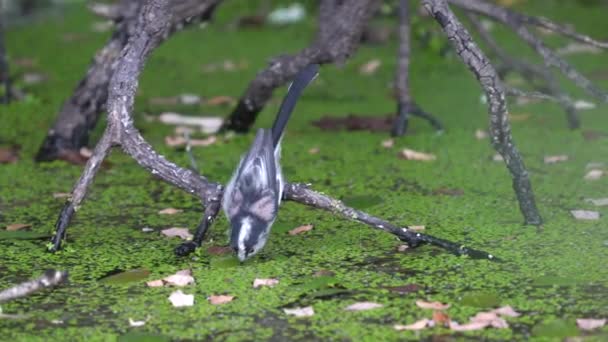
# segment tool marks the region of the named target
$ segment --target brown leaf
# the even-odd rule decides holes
[[[388,139],[383,141],[382,140],[381,146],[385,148],[392,148],[394,145],[394,139]]]
[[[413,330],[415,331],[424,329],[429,326],[433,323],[433,321],[425,318],[408,325],[395,325],[393,326],[395,330],[399,331],[406,330]]]
[[[184,211],[180,209],[170,208],[166,208],[159,211],[158,214],[163,215],[172,215],[176,214],[181,213]]]
[[[292,315],[296,317],[309,317],[314,315],[314,311],[312,306],[308,306],[308,307],[297,308],[289,309],[283,309],[284,313],[288,315]]]
[[[28,72],[23,74],[23,82],[26,84],[30,85],[34,85],[39,84],[44,82],[49,78],[45,75],[40,73],[32,72]]]
[[[544,159],[544,163],[547,164],[552,164],[560,162],[564,162],[568,160],[570,158],[566,155],[555,155],[553,156],[545,156]]]
[[[16,231],[28,228],[29,228],[33,225],[29,224],[15,223],[13,224],[9,224],[6,228],[7,231]]]
[[[432,315],[432,319],[437,326],[445,326],[449,325],[450,319],[448,315],[444,312],[435,310]]]
[[[207,248],[207,252],[212,255],[224,255],[232,253],[232,248],[229,246],[211,246]]]
[[[504,159],[501,154],[500,156],[500,154],[497,154],[499,153],[493,155],[492,160],[495,162],[500,162],[504,161]]]
[[[186,138],[182,136],[165,136],[165,142],[167,146],[174,147],[185,146],[188,142]],[[213,135],[203,139],[190,139],[190,145],[193,147],[199,146],[203,146],[203,147],[212,145],[217,142],[217,137]]]
[[[405,148],[400,151],[399,156],[400,158],[408,160],[427,161],[431,161],[436,160],[436,156],[434,155]]]
[[[232,97],[228,96],[217,96],[206,100],[205,104],[211,106],[232,106],[236,104],[236,100]]]
[[[312,147],[314,148],[310,148],[308,151],[309,154],[318,154],[320,150],[318,147]]]
[[[402,244],[397,247],[397,251],[400,252],[404,252],[409,249],[409,246],[406,244]]]
[[[236,296],[224,295],[212,295],[207,298],[210,304],[214,305],[218,305],[228,303],[232,301],[235,297]]]
[[[597,329],[603,327],[606,323],[607,319],[577,319],[576,322],[578,327],[583,330],[592,330]]]
[[[25,57],[21,58],[17,58],[12,61],[12,64],[24,68],[30,68],[34,67],[38,64],[37,60],[30,58]]]
[[[174,227],[167,229],[161,231],[162,234],[168,237],[178,237],[184,240],[190,240],[194,237],[193,236],[189,231],[187,228],[183,228]]]
[[[18,152],[19,148],[15,146],[8,148],[4,147],[0,147],[0,164],[3,163],[13,163],[17,162],[19,158],[19,154]]]
[[[423,225],[416,225],[412,226],[407,226],[408,230],[417,231],[421,231],[425,230],[425,226]]]
[[[608,137],[607,133],[595,130],[583,130],[582,133],[583,136],[586,141],[592,141]]]
[[[415,284],[409,284],[400,286],[383,287],[391,292],[395,292],[401,294],[407,294],[417,292],[423,289],[423,287],[419,285]]]
[[[364,311],[383,307],[383,305],[378,303],[372,302],[357,302],[346,307],[345,310],[348,311]]]
[[[382,64],[380,60],[378,59],[372,59],[364,64],[359,68],[359,72],[363,75],[371,75],[375,73],[381,65]]]
[[[320,277],[327,276],[331,277],[335,276],[335,272],[328,270],[321,269],[323,270],[319,270],[313,273],[313,277]]]
[[[280,283],[278,279],[270,278],[266,279],[260,278],[256,278],[253,283],[253,288],[257,288],[265,286],[272,287]]]
[[[450,306],[450,304],[445,304],[438,302],[428,302],[421,300],[417,300],[416,303],[417,306],[423,309],[442,310],[448,309]]]
[[[510,121],[515,122],[520,122],[525,121],[529,119],[531,115],[528,113],[519,114],[515,114],[509,113],[509,117]]]
[[[303,225],[293,229],[288,232],[290,236],[291,235],[296,235],[304,233],[312,230],[314,226],[309,224],[307,225]]]

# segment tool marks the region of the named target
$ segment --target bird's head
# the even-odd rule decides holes
[[[271,228],[272,222],[265,221],[253,215],[248,215],[236,219],[231,222],[232,226],[230,240],[230,244],[241,262],[246,260],[259,252],[265,245]]]

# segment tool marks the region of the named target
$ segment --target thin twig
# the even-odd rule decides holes
[[[583,89],[591,95],[605,102],[608,102],[608,94],[604,91],[592,83],[590,80],[580,73],[562,58],[544,44],[541,39],[532,34],[524,24],[527,22],[518,14],[503,7],[498,6],[482,0],[447,0],[451,3],[465,10],[481,14],[502,23],[510,28],[542,57],[546,65],[556,67],[566,77],[572,81],[579,87]]]
[[[55,286],[67,280],[68,275],[67,272],[54,270],[47,270],[43,275],[38,278],[28,281],[22,283],[0,292],[0,303],[26,296],[38,291]]]
[[[307,185],[299,183],[290,183],[285,185],[284,194],[284,198],[288,200],[341,215],[346,218],[366,224],[372,228],[384,231],[393,234],[403,241],[414,247],[425,243],[440,247],[456,255],[466,255],[476,259],[496,259],[493,255],[483,251],[472,249],[456,243],[425,234],[409,230],[407,227],[398,227],[387,221],[370,215],[362,211],[346,206],[343,202],[320,193],[309,189]]]
[[[475,14],[467,12],[467,18],[469,21],[478,32],[481,38],[505,64],[506,68],[515,70],[531,83],[533,83],[534,76],[543,81],[550,93],[546,96],[551,96],[555,101],[559,103],[566,113],[567,122],[570,128],[575,129],[580,128],[580,118],[572,100],[568,94],[562,90],[558,82],[547,67],[531,64],[524,61],[513,58],[499,46]],[[512,95],[519,91],[515,89],[509,94],[510,89],[507,89],[507,94]],[[544,98],[541,96],[535,96],[543,93],[536,91],[536,95],[526,97],[531,97]]]

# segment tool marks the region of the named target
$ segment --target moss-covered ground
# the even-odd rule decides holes
[[[457,257],[429,245],[398,253],[400,242],[388,234],[289,202],[283,206],[266,248],[254,258],[240,265],[232,255],[210,255],[206,247],[227,245],[225,218],[217,220],[205,245],[194,257],[177,258],[172,250],[180,241],[161,236],[159,230],[173,226],[196,227],[202,211],[198,201],[148,174],[118,150],[110,156],[111,167],[99,174],[86,201],[71,224],[65,250],[55,254],[46,253],[47,239],[17,239],[0,232],[0,290],[40,274],[46,267],[70,271],[69,284],[1,305],[5,313],[29,315],[25,320],[0,319],[0,340],[54,341],[179,340],[436,340],[561,340],[569,336],[595,341],[608,340],[608,327],[585,333],[575,326],[575,319],[608,317],[608,209],[587,203],[586,198],[608,197],[608,177],[593,181],[583,179],[588,162],[607,162],[608,138],[585,139],[583,133],[591,130],[608,133],[606,105],[582,112],[583,129],[569,131],[561,108],[548,102],[509,107],[512,114],[530,115],[513,123],[513,135],[528,167],[545,224],[541,227],[523,226],[505,166],[492,160],[494,152],[488,141],[474,139],[475,129],[485,129],[488,119],[475,79],[455,57],[440,58],[435,52],[414,46],[411,84],[417,101],[440,118],[448,129],[437,136],[427,123],[413,119],[411,134],[396,140],[394,149],[381,148],[382,133],[321,131],[309,122],[325,115],[345,116],[349,113],[384,115],[394,110],[391,87],[395,65],[396,41],[380,46],[365,46],[342,68],[327,65],[300,101],[283,144],[283,169],[290,180],[312,183],[315,189],[350,201],[354,206],[402,225],[425,225],[427,233],[491,252],[504,260],[500,263]],[[11,59],[32,58],[37,62],[33,70],[48,75],[48,81],[28,88],[29,98],[0,108],[0,141],[22,145],[20,162],[0,165],[0,228],[12,223],[32,223],[31,232],[50,235],[64,199],[54,199],[52,193],[69,191],[83,168],[60,162],[37,164],[32,159],[59,107],[80,79],[94,53],[110,35],[90,30],[94,18],[82,7],[69,7],[63,15],[9,29],[6,39]],[[161,107],[148,105],[149,98],[194,93],[206,97],[225,95],[238,97],[271,56],[299,50],[314,34],[314,15],[290,27],[234,30],[230,23],[248,10],[231,1],[219,9],[215,24],[178,33],[151,56],[141,80],[135,115],[138,127],[157,150],[181,165],[188,166],[187,154],[163,144],[173,128],[143,118],[167,110],[206,115],[227,115],[231,108],[203,106]],[[418,332],[394,331],[393,324],[408,324],[432,314],[415,306],[416,299],[450,302],[449,316],[462,323],[478,311],[509,304],[523,315],[507,319],[511,327],[458,333],[435,327]],[[534,0],[519,9],[575,24],[581,31],[607,39],[606,7],[582,7],[575,1]],[[120,284],[100,281],[106,275],[126,270],[147,269],[151,281],[185,268],[192,268],[196,283],[183,290],[196,296],[193,307],[174,308],[167,299],[172,288],[148,288],[142,279]],[[205,176],[224,183],[252,139],[251,133],[193,151]],[[567,57],[577,68],[608,89],[606,54],[579,54]],[[227,60],[246,61],[249,68],[236,72],[202,73],[202,65]],[[404,161],[395,155],[402,146],[438,155],[434,162]],[[533,56],[510,34],[497,28],[494,32],[507,49],[520,56]],[[280,89],[260,117],[257,126],[270,125],[284,89]],[[316,315],[305,319],[286,316],[282,308],[312,305]],[[346,312],[343,308],[359,300],[383,303],[383,308],[361,312]],[[596,221],[574,220],[571,209],[598,210],[602,216]],[[360,75],[358,67],[374,57],[383,63],[373,76]],[[231,303],[213,307],[205,298],[216,293],[237,296]],[[279,278],[280,284],[272,288],[252,289],[254,278]],[[542,162],[545,155],[568,154],[567,162],[549,165]],[[294,237],[286,231],[306,223],[314,224],[314,230]],[[417,284],[418,291],[400,295],[386,287]],[[158,211],[169,206],[185,210],[179,215],[158,215]],[[129,318],[149,321],[143,327],[129,327]],[[553,46],[566,43],[555,36],[546,37]],[[457,196],[442,194],[441,189],[458,189]],[[312,276],[320,270],[332,271],[321,277]],[[584,94],[567,84],[579,99]],[[156,231],[144,234],[142,227],[152,227]],[[94,133],[96,139],[103,128],[103,121]],[[13,65],[14,74],[27,69]],[[307,152],[317,146],[318,154]]]

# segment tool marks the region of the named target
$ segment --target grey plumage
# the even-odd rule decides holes
[[[248,152],[242,157],[238,167],[225,189],[223,200],[223,208],[226,215],[231,224],[230,243],[232,248],[237,252],[239,259],[243,261],[255,254],[265,245],[271,226],[276,218],[283,191],[284,183],[280,165],[280,144],[284,129],[289,118],[302,91],[314,78],[318,71],[318,65],[309,65],[298,74],[291,85],[281,105],[272,129],[259,129],[252,145]]]

